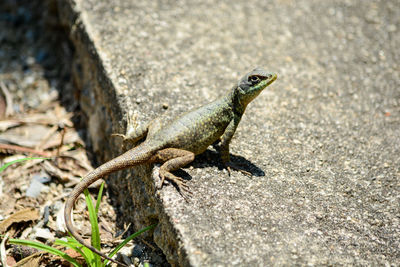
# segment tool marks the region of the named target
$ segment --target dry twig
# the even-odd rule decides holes
[[[1,81],[0,82],[0,87],[5,97],[6,103],[6,117],[13,115],[13,99],[11,94],[8,90],[8,89],[5,84]]]

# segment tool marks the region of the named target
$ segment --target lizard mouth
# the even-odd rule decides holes
[[[267,84],[267,87],[269,85],[277,79],[277,74],[272,74],[272,76],[269,80]]]

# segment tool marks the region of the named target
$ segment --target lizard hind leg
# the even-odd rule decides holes
[[[175,148],[167,148],[157,152],[155,155],[157,162],[163,162],[159,172],[160,177],[161,181],[158,187],[162,188],[165,179],[169,180],[177,185],[180,193],[185,199],[192,194],[184,179],[178,177],[171,173],[171,172],[179,169],[185,166],[194,160],[195,154],[189,151]]]

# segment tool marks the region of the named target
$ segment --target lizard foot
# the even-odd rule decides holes
[[[117,137],[122,137],[124,142],[128,142],[135,143],[141,139],[145,136],[148,130],[148,124],[140,126],[137,122],[137,114],[133,114],[133,116],[131,113],[127,115],[127,125],[126,132],[125,134],[115,133],[110,136]]]
[[[233,169],[242,173],[245,175],[250,176],[251,176],[253,175],[249,172],[242,169],[234,163],[230,161],[224,164],[226,169],[227,169],[229,176],[231,175],[231,169]]]
[[[161,189],[164,183],[165,179],[170,181],[174,183],[178,188],[178,190],[182,197],[187,201],[193,196],[193,194],[190,190],[189,186],[186,184],[186,180],[182,179],[183,178],[178,177],[173,174],[169,172],[164,170],[160,170],[160,174],[159,175],[161,179],[161,181],[158,187],[160,189]]]

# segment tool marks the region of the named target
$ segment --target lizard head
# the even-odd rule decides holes
[[[257,68],[245,75],[239,82],[236,88],[237,92],[236,93],[239,98],[240,103],[245,107],[255,98],[261,93],[261,91],[277,79],[277,74],[268,72],[261,68]]]

